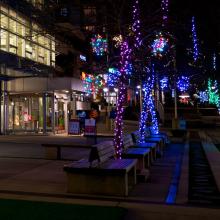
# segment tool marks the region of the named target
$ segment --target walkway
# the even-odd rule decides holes
[[[191,219],[195,220],[200,218],[209,219],[220,219],[220,214],[219,210],[213,209],[197,208],[185,206],[187,201],[178,202],[178,205],[174,206],[166,205],[166,200],[175,174],[176,167],[185,149],[185,143],[180,140],[172,143],[166,149],[164,157],[157,160],[153,165],[150,170],[151,177],[149,182],[145,183],[138,183],[128,198],[122,197],[90,196],[81,196],[66,193],[66,179],[65,174],[62,169],[64,164],[70,160],[74,160],[88,157],[89,150],[80,146],[68,151],[63,151],[65,160],[57,161],[47,160],[43,159],[44,155],[44,151],[41,147],[40,143],[45,141],[54,142],[73,142],[81,144],[87,141],[82,138],[62,137],[18,137],[10,136],[0,138],[0,197],[5,198],[11,198],[37,200],[81,204],[93,204],[100,205],[121,206],[129,209],[128,215],[126,216],[126,220],[135,219]],[[181,194],[182,189],[181,186],[177,192],[177,197]],[[185,154],[183,160],[185,160]]]

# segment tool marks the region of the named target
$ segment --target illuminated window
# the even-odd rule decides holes
[[[38,42],[38,33],[33,31],[32,34],[32,39],[34,42]]]
[[[44,48],[39,46],[38,49],[38,62],[43,63],[44,63],[44,55],[45,57],[44,51],[45,49]]]
[[[6,28],[4,29],[8,28],[8,17],[6,15],[2,14],[1,13],[0,19],[1,17],[1,28]]]
[[[43,46],[44,46],[44,36],[39,35],[38,38],[38,43]]]
[[[17,16],[16,12],[10,9],[9,12],[10,17],[12,17],[16,19],[17,17]]]
[[[54,66],[55,66],[55,52],[52,52],[51,55],[51,65]]]
[[[3,30],[1,30],[0,33],[0,49],[6,51],[7,51],[7,46],[8,32],[7,32]]]
[[[43,64],[51,66],[55,66],[55,38],[46,33],[40,26],[35,23],[30,21],[30,19],[25,19],[25,17],[18,13],[13,10],[3,7],[2,7],[0,3],[0,50],[4,50],[4,51],[16,54],[21,57],[25,57],[34,61],[39,62]],[[40,3],[44,2],[40,0],[38,1],[30,1],[33,3]]]
[[[88,31],[94,31],[95,30],[95,26],[91,25],[89,26],[85,26],[85,30]]]
[[[26,40],[25,49],[25,57],[31,59],[32,59],[32,47],[31,42],[27,41]]]
[[[24,37],[25,35],[25,26],[19,23],[17,23],[17,31],[18,35]]]
[[[51,48],[54,52],[55,50],[55,41],[52,41],[51,44]]]
[[[22,56],[20,57],[25,57],[25,40],[23,38],[19,37],[18,38],[18,48],[17,55]]]
[[[83,9],[85,17],[86,16],[92,16],[96,15],[96,7],[92,7],[88,6],[89,7],[86,7]]]
[[[45,50],[45,56],[44,54],[45,59],[45,63],[46,65],[50,65],[50,51],[46,49]]]
[[[61,8],[60,11],[60,15],[64,17],[67,17],[68,15],[68,9],[66,8]]]
[[[10,33],[9,36],[9,52],[16,54],[17,54],[17,36],[13,34]]]
[[[17,32],[17,22],[14,20],[13,19],[9,19],[9,30],[15,33]]]

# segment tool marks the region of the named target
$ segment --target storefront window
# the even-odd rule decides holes
[[[9,127],[8,125],[9,130],[16,132],[17,131],[22,131],[41,132],[43,129],[43,102],[42,97],[38,96],[33,96],[29,95],[27,96],[10,96],[9,99],[9,108],[8,117]],[[47,97],[46,102],[46,113],[47,117],[46,119],[47,131],[51,131],[52,129],[52,104],[51,97]]]

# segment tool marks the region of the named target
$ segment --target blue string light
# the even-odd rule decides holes
[[[205,103],[203,102],[208,102],[209,100],[208,92],[206,91],[201,91],[200,90],[199,95],[200,102]]]
[[[154,66],[152,66],[152,72],[150,77],[148,77],[147,81],[144,81],[142,86],[143,96],[143,103],[142,107],[141,118],[139,123],[139,127],[140,137],[139,143],[145,143],[146,133],[146,123],[147,119],[150,123],[151,122],[152,133],[154,134],[158,134],[159,133],[159,129],[158,122],[156,115],[156,111],[153,97],[152,92],[154,84]],[[146,71],[149,72],[149,69],[146,68]]]
[[[192,31],[193,47],[193,56],[194,62],[196,62],[198,58],[199,54],[198,49],[198,40],[196,31],[195,22],[195,17],[192,17]]]
[[[120,71],[116,68],[109,68],[108,70],[108,74],[107,83],[109,87],[114,87],[118,84],[120,75]]]
[[[216,54],[214,52],[213,57],[213,69],[216,70],[217,69],[216,66]]]
[[[163,77],[160,81],[160,88],[163,90],[168,87],[168,77]]]
[[[151,132],[154,134],[158,134],[159,132],[159,125],[156,113],[156,111],[154,99],[152,93],[150,93],[148,105],[149,110],[151,117],[151,125],[152,123],[151,128],[152,128]],[[154,65],[152,65],[152,88],[153,90],[154,78],[155,74],[154,69]]]

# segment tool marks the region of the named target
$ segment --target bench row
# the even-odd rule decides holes
[[[67,188],[68,192],[79,194],[99,194],[123,196],[127,196],[129,191],[133,188],[137,181],[137,175],[143,175],[147,177],[149,173],[148,169],[149,169],[151,163],[156,159],[157,155],[162,155],[164,146],[166,140],[166,136],[162,137],[154,137],[144,144],[139,144],[133,141],[138,139],[138,131],[133,138],[130,134],[123,137],[124,143],[124,148],[122,152],[122,159],[115,159],[114,156],[115,155],[113,141],[106,141],[92,146],[88,160],[82,160],[71,163],[64,166],[64,170],[67,175]]]

